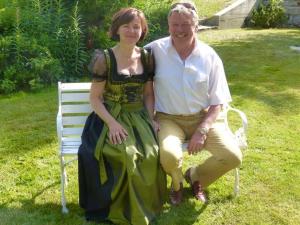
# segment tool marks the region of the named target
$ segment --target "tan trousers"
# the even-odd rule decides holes
[[[183,116],[173,115],[157,112],[156,117],[160,124],[160,131],[158,132],[158,136],[160,148],[160,159],[162,166],[166,173],[172,177],[172,183],[174,190],[179,190],[180,184],[183,180],[182,165],[183,156],[182,147],[182,143],[183,143],[190,139],[206,112],[201,112],[195,115]],[[225,128],[224,119],[221,112],[219,117],[210,129],[206,139],[204,148],[211,153],[211,156],[202,163],[191,168],[191,176],[192,182],[197,181],[205,188],[227,172],[239,166],[242,160],[242,154],[238,146]]]

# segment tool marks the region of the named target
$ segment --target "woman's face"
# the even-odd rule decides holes
[[[183,14],[183,13],[174,12],[168,17],[169,32],[171,36],[173,41],[179,44],[182,43],[190,43],[192,39],[193,39],[196,32],[196,27],[192,17],[192,15]]]
[[[130,22],[126,24],[121,25],[118,29],[117,33],[120,37],[120,42],[123,42],[129,44],[136,44],[139,40],[142,34],[142,29],[141,20],[139,17],[135,16],[133,20]]]

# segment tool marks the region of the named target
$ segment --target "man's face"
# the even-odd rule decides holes
[[[186,43],[186,42],[190,43],[192,39],[193,39],[196,32],[196,27],[191,15],[184,14],[182,13],[174,12],[168,17],[169,32],[171,36],[173,41],[179,44],[180,43]]]

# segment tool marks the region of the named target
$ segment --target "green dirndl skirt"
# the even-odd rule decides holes
[[[101,119],[93,112],[88,118],[82,136],[82,144],[79,149],[78,158],[79,182],[79,200],[80,206],[84,209],[87,220],[102,221],[107,220],[117,224],[131,224],[138,225],[149,224],[161,210],[166,197],[166,177],[160,165],[157,140],[147,113],[143,107],[134,105],[121,105],[118,103],[112,103],[107,107],[116,120],[128,131],[128,139],[121,144],[114,145],[109,141],[108,134],[108,129]]]

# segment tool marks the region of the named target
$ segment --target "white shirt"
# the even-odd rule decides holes
[[[176,51],[172,44],[171,37],[167,37],[151,42],[144,47],[151,47],[154,54],[155,60],[154,92],[155,94],[155,111],[178,115],[179,114],[194,114],[211,105],[225,104],[232,100],[228,86],[222,62],[220,58],[214,50],[206,44],[197,39],[196,41],[195,48],[185,61],[182,60]]]

